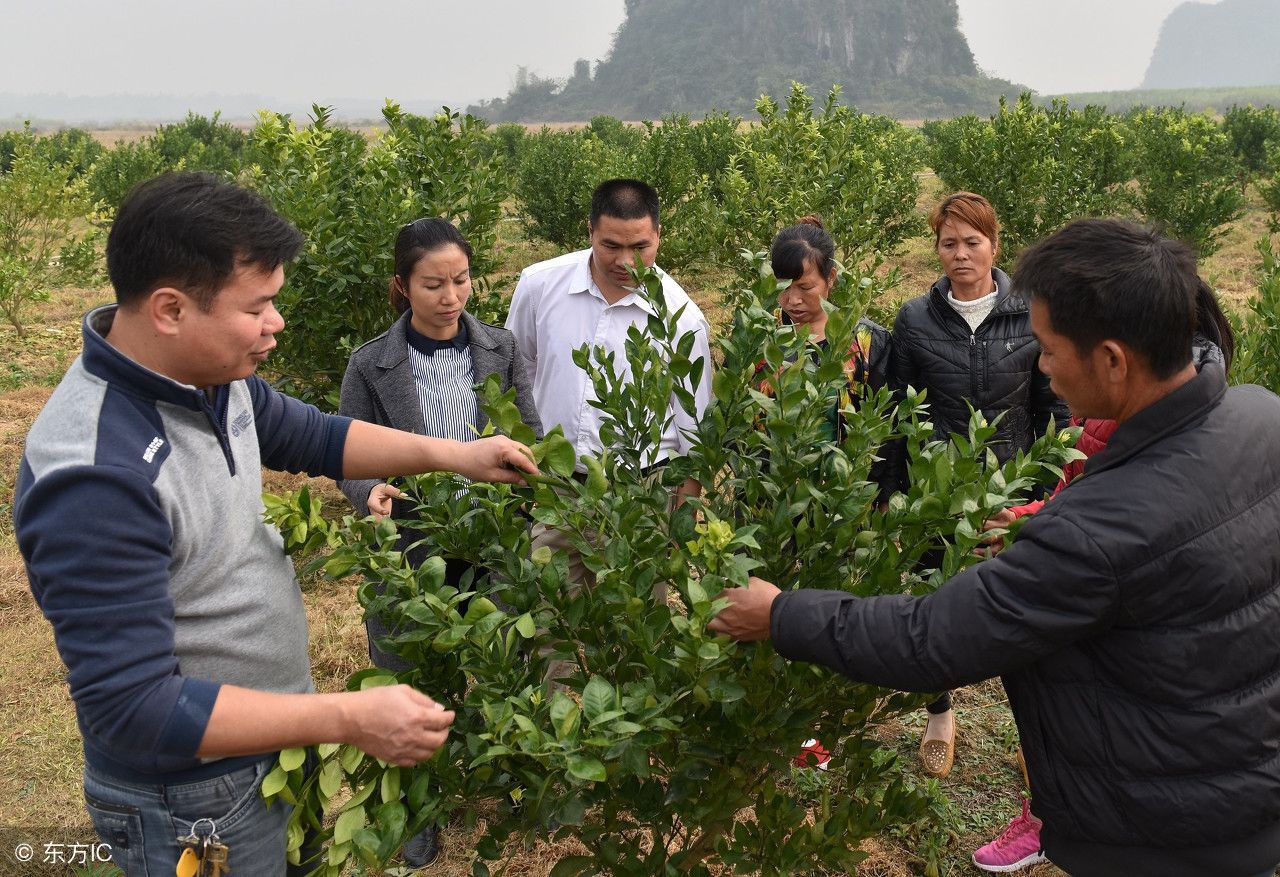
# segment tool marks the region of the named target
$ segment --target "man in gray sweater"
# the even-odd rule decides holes
[[[518,481],[520,471],[536,471],[523,446],[501,436],[462,445],[332,416],[278,393],[255,374],[284,324],[274,305],[286,263],[302,248],[303,236],[258,196],[206,174],[180,173],[152,179],[136,188],[120,209],[108,240],[107,263],[118,304],[90,311],[83,323],[84,348],[29,432],[14,502],[15,531],[34,596],[53,626],[84,741],[86,801],[95,826],[125,874],[171,873],[182,850],[175,839],[203,819],[214,822],[237,875],[285,874],[285,806],[265,808],[257,789],[280,749],[329,742],[351,744],[380,759],[407,767],[430,757],[446,739],[454,714],[406,685],[335,694],[314,694],[308,658],[305,614],[292,565],[277,533],[262,520],[261,466],[340,478],[382,477],[449,468],[479,480]]]

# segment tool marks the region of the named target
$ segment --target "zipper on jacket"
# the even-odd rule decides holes
[[[970,389],[971,401],[976,401],[980,400],[981,386],[981,381],[979,365],[977,361],[977,344],[976,333],[972,331],[969,337],[969,367],[971,382],[971,391]]]
[[[206,394],[202,393],[202,406],[205,414],[217,437],[220,447],[224,454],[232,478],[236,475],[236,470],[234,457],[225,425],[226,407],[227,399],[217,400],[225,404],[215,407]],[[219,415],[219,406],[223,409],[221,419]],[[225,386],[220,392],[229,393]]]

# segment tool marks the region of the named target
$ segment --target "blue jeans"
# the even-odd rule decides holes
[[[256,763],[207,779],[184,783],[151,785],[122,781],[85,767],[84,778],[85,803],[97,833],[112,849],[113,862],[129,877],[168,877],[173,874],[182,849],[176,839],[191,834],[192,825],[200,819],[212,819],[221,841],[228,846],[228,865],[235,877],[284,877],[286,873],[286,825],[292,808],[278,800],[268,808],[260,794],[261,783],[276,761],[269,756]]]

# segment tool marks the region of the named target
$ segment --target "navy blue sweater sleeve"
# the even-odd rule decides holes
[[[248,385],[253,401],[255,423],[263,466],[273,469],[324,476],[337,480],[342,479],[343,453],[351,418],[325,414],[315,407],[278,392],[258,376],[248,378]]]
[[[174,609],[169,589],[170,526],[150,483],[141,474],[116,466],[71,466],[47,473],[36,482],[24,460],[14,512],[17,541],[25,558],[33,595],[51,623],[88,744],[102,750],[143,753],[152,756],[192,757],[200,744],[220,686],[213,682],[181,677],[175,653]],[[92,509],[93,526],[76,526],[88,513]]]
[[[803,589],[779,594],[771,610],[771,634],[776,650],[786,658],[823,664],[853,679],[905,691],[930,692],[946,690],[1011,672],[1112,624],[1119,607],[1119,587],[1107,559],[1076,525],[1047,511],[1030,518],[1013,545],[995,557],[964,570],[929,596],[889,595],[862,599],[843,592]]]

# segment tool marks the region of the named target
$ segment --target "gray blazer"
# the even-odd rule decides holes
[[[425,427],[410,363],[405,327],[412,314],[406,312],[386,332],[361,346],[352,354],[341,385],[339,415],[422,435]],[[543,431],[533,398],[531,385],[513,335],[505,329],[479,321],[464,310],[461,315],[469,336],[469,346],[476,384],[482,383],[491,375],[500,375],[502,391],[516,387],[515,401],[524,422],[541,438]],[[367,496],[380,479],[341,480],[338,485],[359,514],[367,513]],[[487,424],[487,418],[481,410],[477,426],[482,430]]]

